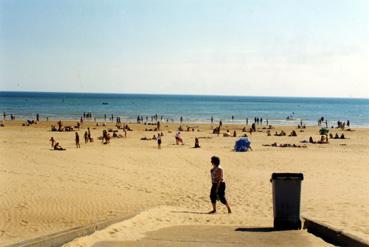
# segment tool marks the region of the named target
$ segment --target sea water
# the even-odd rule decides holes
[[[172,95],[126,94],[74,93],[19,92],[0,92],[0,113],[14,114],[17,119],[35,119],[37,112],[42,120],[47,117],[51,120],[67,119],[76,120],[80,118],[84,112],[92,112],[93,120],[100,121],[105,121],[104,115],[109,119],[112,113],[116,117],[120,117],[122,121],[135,121],[138,115],[143,116],[145,121],[147,115],[150,122],[152,116],[156,114],[165,121],[174,122],[179,122],[181,115],[184,122],[203,123],[209,123],[212,116],[215,124],[221,120],[225,123],[232,123],[245,124],[247,118],[250,125],[256,117],[263,118],[263,122],[275,125],[297,125],[301,121],[308,125],[316,125],[319,118],[323,117],[328,120],[329,127],[339,121],[345,121],[350,120],[351,126],[369,126],[369,99],[337,98],[274,97],[233,96]]]

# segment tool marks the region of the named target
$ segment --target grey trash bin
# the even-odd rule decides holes
[[[278,230],[282,230],[301,229],[300,210],[301,181],[303,180],[303,173],[273,173],[271,178],[273,193],[273,203],[274,225],[274,229]]]

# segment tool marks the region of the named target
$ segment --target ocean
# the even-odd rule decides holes
[[[337,120],[345,121],[350,120],[351,126],[358,127],[369,127],[369,99],[333,98],[278,97],[232,96],[171,95],[129,94],[72,93],[21,92],[20,92],[0,92],[0,111],[9,114],[14,114],[17,119],[35,119],[36,113],[40,114],[41,119],[49,118],[51,120],[67,119],[76,120],[80,118],[84,112],[91,112],[96,121],[104,121],[105,113],[108,120],[112,113],[116,117],[120,117],[122,121],[135,121],[138,115],[148,118],[150,122],[153,115],[163,116],[163,121],[179,122],[182,115],[184,122],[201,123],[209,123],[212,115],[215,123],[221,120],[225,123],[245,123],[247,117],[250,124],[256,117],[263,118],[264,123],[267,118],[270,125],[297,125],[301,120],[307,125],[316,125],[319,118],[324,117],[328,120],[329,126],[336,124]]]

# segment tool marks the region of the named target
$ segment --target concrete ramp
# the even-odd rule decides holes
[[[148,233],[145,238],[135,241],[104,241],[94,244],[93,247],[160,247],[203,247],[207,246],[216,247],[230,247],[247,246],[251,247],[270,246],[278,246],[305,247],[312,246],[316,247],[333,246],[314,236],[306,231],[301,230],[291,231],[273,231],[273,228],[250,228],[226,226],[176,226],[174,227],[166,228],[153,232]]]

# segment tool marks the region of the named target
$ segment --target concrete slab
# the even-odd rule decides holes
[[[217,247],[229,247],[248,246],[252,247],[269,246],[297,246],[301,247],[316,246],[333,246],[303,230],[289,231],[275,231],[271,228],[247,228],[228,226],[176,226],[174,227],[166,228],[153,232],[148,233],[145,238],[137,241],[104,241],[94,244],[93,247],[142,247],[146,246],[155,247],[202,247],[206,246]]]

